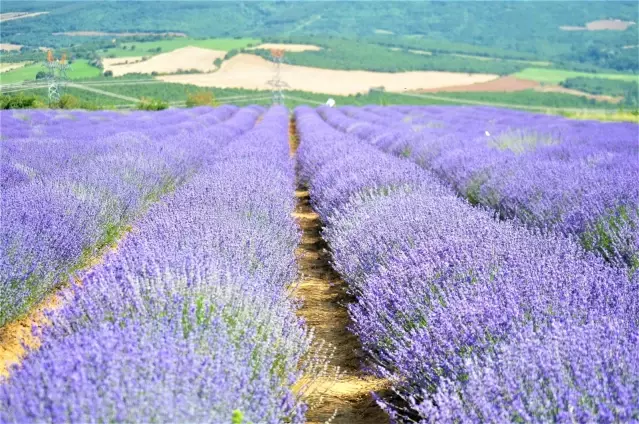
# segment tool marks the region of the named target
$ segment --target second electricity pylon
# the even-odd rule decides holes
[[[281,65],[283,62],[285,51],[282,49],[271,49],[270,51],[272,60],[275,65],[275,74],[273,78],[267,82],[272,88],[272,104],[284,104],[284,95],[282,90],[290,87],[286,82],[282,80],[281,75]]]
[[[47,69],[46,76],[48,83],[48,97],[50,105],[59,101],[67,78],[67,71],[70,67],[67,61],[65,53],[58,61],[54,57],[53,53],[50,49],[47,53],[47,59],[43,66]]]

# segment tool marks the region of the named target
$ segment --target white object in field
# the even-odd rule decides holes
[[[336,103],[334,99],[333,98],[329,98],[326,103],[326,105],[330,107],[334,107]]]
[[[485,131],[485,135],[488,136],[490,136],[490,133],[487,131]]]

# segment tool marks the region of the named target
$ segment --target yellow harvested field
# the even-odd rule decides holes
[[[132,64],[131,60],[141,59],[136,57],[132,58],[126,58],[112,59],[109,61],[103,60],[104,67],[104,71],[111,70],[114,76],[121,76],[126,74],[137,73],[148,74],[155,72],[162,74],[169,74],[178,72],[180,70],[185,71],[195,69],[202,72],[209,72],[215,70],[216,66],[212,63],[217,59],[222,59],[226,55],[225,51],[207,49],[189,46],[154,56],[144,61],[134,61]],[[125,62],[129,60],[128,64],[121,62]]]
[[[269,43],[264,43],[246,50],[263,49],[279,49],[292,52],[317,51],[322,50],[319,46],[304,44],[289,44]]]
[[[14,44],[8,43],[0,43],[0,50],[10,51],[21,50],[19,49],[23,46],[21,45]]]
[[[102,58],[102,62],[105,69],[106,70],[110,69],[114,66],[131,64],[143,61],[143,56],[138,56],[136,57],[130,57],[108,58]]]
[[[391,73],[323,69],[283,64],[281,68],[281,78],[288,83],[290,89],[339,95],[348,95],[367,92],[371,88],[383,86],[387,91],[397,92],[486,82],[498,78],[498,75],[426,71]],[[224,62],[217,72],[206,74],[174,75],[158,77],[163,81],[209,87],[258,89],[265,90],[272,88],[266,83],[274,75],[274,67],[272,63],[258,56],[247,54],[240,54]]]
[[[11,70],[20,68],[26,65],[32,63],[30,62],[18,62],[16,63],[0,63],[0,73],[9,71]]]
[[[45,14],[47,14],[50,12],[10,12],[8,13],[0,13],[0,22],[4,22],[19,19],[34,17]]]

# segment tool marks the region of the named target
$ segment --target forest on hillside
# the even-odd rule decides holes
[[[66,47],[88,41],[84,38],[51,35],[63,31],[147,31],[154,32],[181,31],[192,37],[328,37],[414,49],[432,50],[434,46],[447,51],[475,50],[477,54],[516,59],[553,61],[572,69],[579,66],[604,68],[627,72],[636,72],[639,66],[636,48],[623,48],[637,44],[639,33],[636,24],[622,31],[563,31],[560,26],[582,26],[589,22],[602,19],[617,19],[638,22],[636,2],[502,2],[496,3],[474,2],[367,2],[365,7],[359,2],[242,2],[178,1],[174,2],[118,1],[3,1],[0,6],[1,13],[16,11],[48,11],[47,15],[3,22],[2,41],[30,46]]]

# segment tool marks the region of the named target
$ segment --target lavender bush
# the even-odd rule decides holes
[[[113,125],[93,127],[89,119],[94,115],[85,112],[71,127],[70,137],[51,138],[51,131],[58,126],[58,120],[41,122],[43,111],[29,114],[46,129],[43,137],[13,138],[11,116],[3,116],[3,132],[8,139],[1,141],[2,153],[0,172],[1,197],[0,204],[0,327],[26,311],[45,296],[55,285],[68,280],[68,274],[85,265],[103,248],[116,240],[130,221],[161,195],[171,190],[198,167],[198,159],[190,144],[196,140],[210,140],[211,149],[221,145],[223,141],[248,129],[254,122],[254,115],[227,120],[225,124],[203,129],[194,124],[175,129],[169,115],[158,115],[159,120],[138,113],[135,120],[123,121],[118,133],[112,133]],[[236,111],[232,108],[208,109],[200,118],[227,119]],[[144,131],[145,127],[154,128],[154,134]]]
[[[230,422],[234,416],[249,422],[304,422],[304,406],[291,388],[299,378],[298,365],[302,362],[312,340],[295,312],[296,305],[286,292],[298,274],[294,254],[299,238],[297,226],[290,214],[294,207],[294,174],[288,152],[288,112],[283,107],[270,109],[255,128],[213,151],[205,139],[188,142],[200,160],[198,171],[173,193],[151,207],[113,253],[83,277],[82,285],[66,291],[66,307],[51,316],[54,325],[43,332],[43,347],[27,357],[21,367],[14,369],[10,380],[0,387],[0,422],[62,421],[81,422]],[[245,108],[247,122],[255,120],[260,110]]]
[[[512,420],[546,422],[555,417],[591,417],[593,421],[639,419],[637,405],[639,368],[633,353],[639,321],[639,279],[630,280],[624,269],[610,267],[601,258],[585,252],[579,244],[559,234],[541,234],[510,222],[496,221],[491,211],[474,207],[459,198],[432,175],[406,160],[393,158],[326,124],[315,111],[298,107],[296,114],[301,141],[299,157],[302,174],[309,185],[311,199],[325,223],[324,236],[331,248],[334,266],[346,280],[357,301],[349,307],[354,331],[362,340],[372,371],[392,381],[402,403],[380,402],[395,419],[447,420],[450,416],[462,422],[498,422],[507,415]],[[543,389],[551,393],[561,393],[562,399],[540,399],[540,392],[528,390],[529,376],[512,367],[504,352],[530,350],[529,357],[546,355],[547,341],[559,337],[557,327],[570,334],[593,334],[592,349],[569,350],[569,340],[558,340],[568,363],[582,364],[578,378],[549,378]],[[494,403],[480,391],[483,375],[471,386],[471,374],[488,363],[504,382],[505,401]],[[524,413],[518,406],[542,402],[553,408],[546,416],[536,406]],[[454,402],[440,407],[438,393],[447,398],[460,392],[461,406]],[[475,402],[499,413],[472,416]],[[603,342],[614,326],[619,334],[607,347]],[[602,351],[615,357],[615,361],[600,361]],[[520,397],[519,403],[508,403],[508,392]],[[577,401],[593,400],[578,410],[573,407]],[[466,416],[453,413],[454,408],[472,411]],[[549,365],[562,370],[564,360]],[[530,360],[531,367],[541,364]]]
[[[577,236],[586,249],[596,251],[613,264],[628,267],[633,271],[639,266],[639,189],[636,183],[639,178],[639,126],[631,123],[614,124],[585,121],[574,121],[558,117],[489,108],[445,107],[369,107],[364,109],[345,107],[340,110],[322,108],[320,112],[327,121],[341,130],[359,137],[389,152],[410,158],[433,172],[471,202],[495,209],[502,218],[515,218],[527,226]]]

